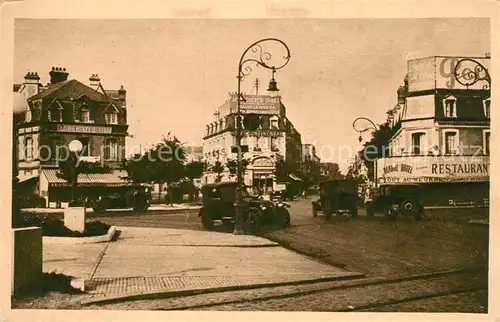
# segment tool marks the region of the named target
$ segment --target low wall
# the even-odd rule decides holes
[[[13,235],[12,274],[11,295],[36,292],[40,290],[41,286],[43,270],[43,256],[42,229],[38,227],[13,228]]]

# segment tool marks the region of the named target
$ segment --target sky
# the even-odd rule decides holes
[[[50,81],[49,72],[53,66],[64,67],[70,74],[68,79],[76,79],[86,84],[93,73],[98,74],[105,89],[118,89],[122,84],[127,91],[129,133],[134,136],[126,140],[129,147],[156,142],[170,131],[188,145],[201,145],[206,123],[210,122],[217,107],[227,99],[229,92],[236,92],[238,61],[246,48],[260,39],[269,37],[281,39],[290,49],[291,59],[285,67],[277,71],[276,78],[288,117],[302,136],[302,143],[314,143],[322,161],[338,162],[343,173],[347,171],[349,159],[345,149],[353,151],[359,148],[358,133],[351,127],[354,119],[361,116],[369,118],[378,124],[386,120],[385,112],[397,104],[396,91],[403,83],[409,59],[438,55],[481,56],[490,52],[490,32],[488,19],[435,18],[431,19],[196,19],[117,20],[92,19],[17,19],[15,23],[14,44],[14,81],[21,84],[27,71],[38,72],[44,85]],[[242,92],[253,93],[253,81],[258,77],[261,83],[260,94],[266,89],[271,75],[270,71],[260,67],[254,67],[252,72],[242,84]],[[270,46],[271,53],[278,62],[283,53],[282,47]],[[370,139],[367,132],[363,139]]]

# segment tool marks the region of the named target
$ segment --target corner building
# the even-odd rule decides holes
[[[241,144],[248,146],[248,152],[243,153],[243,158],[249,162],[244,175],[244,181],[247,186],[252,186],[269,192],[276,183],[275,175],[276,161],[281,160],[286,161],[296,173],[300,173],[302,152],[301,136],[286,115],[286,108],[283,104],[280,96],[262,95],[248,95],[244,94],[245,101],[240,101],[240,108],[242,116],[242,139]],[[207,163],[209,167],[218,161],[225,165],[229,159],[236,160],[237,154],[232,152],[231,148],[236,146],[236,127],[237,93],[230,93],[226,102],[217,108],[212,122],[206,125],[205,134],[203,138],[203,158]],[[236,181],[236,176],[231,176],[226,166],[219,180],[224,181]],[[211,183],[216,181],[218,174],[206,172],[203,178],[203,183]],[[301,181],[298,176],[291,174],[290,181]]]
[[[489,70],[490,66],[490,59],[488,55],[484,57],[429,57],[408,61],[408,72],[405,82],[405,86],[398,91],[398,96],[404,95],[400,121],[393,126],[398,126],[389,143],[388,157],[376,160],[377,184],[417,183],[423,187],[423,199],[425,205],[442,207],[489,206],[490,152],[490,90],[488,82],[484,80],[467,87],[458,82],[454,74],[455,66],[461,60],[465,58],[464,67],[474,68],[476,61]]]
[[[126,92],[123,86],[117,90],[104,89],[97,74],[91,75],[87,84],[73,79],[68,80],[68,73],[65,68],[53,67],[50,73],[50,83],[42,86],[38,73],[28,72],[22,84],[14,84],[14,94],[22,97],[26,104],[23,123],[18,127],[18,164],[20,185],[45,198],[48,206],[59,206],[70,200],[70,184],[57,176],[58,166],[57,159],[65,157],[56,155],[65,152],[70,141],[77,139],[82,142],[84,148],[80,154],[83,161],[98,162],[111,168],[112,173],[86,175],[81,173],[78,178],[78,186],[109,186],[125,184],[123,177],[127,174],[120,170],[124,156],[125,141],[128,129],[127,118]]]

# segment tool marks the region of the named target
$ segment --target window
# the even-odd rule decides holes
[[[33,157],[33,139],[30,137],[29,137],[25,139],[25,156],[26,160],[31,160]]]
[[[86,108],[82,108],[80,112],[80,122],[85,123],[89,123],[90,121],[90,113],[88,109]]]
[[[490,118],[490,105],[491,101],[489,97],[488,99],[484,100],[483,103],[484,114],[486,118]]]
[[[490,131],[488,130],[484,131],[483,132],[483,154],[488,155],[490,155]]]
[[[456,154],[458,132],[456,131],[448,131],[444,133],[445,154]]]
[[[413,133],[412,136],[412,154],[416,155],[420,155],[422,151],[421,146],[423,140],[421,139],[424,137],[424,133]]]
[[[62,122],[63,114],[63,108],[61,107],[57,107],[54,111],[53,115],[50,115],[51,121],[58,122]]]
[[[444,109],[444,113],[445,117],[457,117],[456,110],[456,98],[453,96],[451,96],[443,100]]]
[[[118,124],[118,120],[117,113],[109,113],[107,114],[106,115],[106,123],[111,124]]]
[[[270,120],[270,128],[273,129],[278,129],[278,118],[276,117],[272,117]]]
[[[279,151],[278,144],[277,144],[278,139],[273,137],[270,137],[270,143],[271,151],[275,152]]]
[[[109,152],[108,153],[108,159],[111,160],[117,160],[118,158],[118,147],[117,140],[115,139],[108,139],[107,143],[108,147],[107,147]]]
[[[80,156],[90,156],[90,139],[87,137],[82,137],[77,139],[82,143],[83,148],[81,152],[80,151]]]

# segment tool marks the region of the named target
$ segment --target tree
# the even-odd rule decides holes
[[[230,176],[234,177],[238,175],[237,174],[238,164],[237,159],[229,159],[226,164],[227,169],[228,168],[230,175]],[[249,161],[247,159],[243,159],[241,160],[242,164],[242,171],[245,171],[248,165],[249,165]]]
[[[56,173],[57,177],[58,177],[66,181],[72,185],[72,189],[76,190],[77,185],[78,183],[77,179],[80,174],[105,173],[110,173],[112,170],[108,167],[97,162],[90,162],[78,160],[76,155],[72,154],[69,157],[63,160],[58,160],[58,169]],[[82,200],[72,200],[73,204],[71,205],[74,206],[82,202]]]
[[[185,165],[185,170],[184,168],[185,173],[185,177],[186,177],[192,181],[193,181],[193,179],[201,177],[205,169],[205,163],[200,161],[193,161],[186,164]]]
[[[374,168],[374,162],[379,158],[387,156],[388,148],[388,143],[391,138],[400,127],[400,122],[393,127],[392,127],[387,123],[380,124],[377,130],[373,132],[371,140],[367,142],[363,145],[363,149],[358,153],[359,158],[360,158],[367,169],[368,178],[375,179]]]
[[[181,143],[176,136],[169,132],[167,136],[163,136],[162,141],[148,150],[142,155],[136,155],[131,159],[127,160],[124,167],[130,179],[136,182],[151,182],[159,184],[161,186],[166,183],[169,190],[169,202],[172,203],[171,192],[172,184],[177,182],[184,178],[185,173],[184,169],[185,153]]]
[[[288,176],[293,173],[295,169],[294,165],[293,165],[286,161],[282,159],[279,160],[275,162],[275,174],[277,181],[282,181],[280,182],[288,181]]]
[[[221,174],[225,171],[225,167],[220,161],[216,161],[211,167],[210,165],[209,171],[217,174],[216,180],[215,181],[220,183],[222,176]]]

